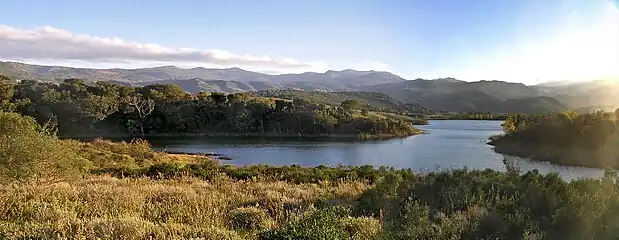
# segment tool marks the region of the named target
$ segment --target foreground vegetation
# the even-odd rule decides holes
[[[0,77],[0,109],[6,112],[14,112],[33,117],[39,124],[46,124],[56,127],[60,135],[76,137],[103,136],[111,137],[157,135],[250,135],[314,137],[319,136],[357,138],[384,138],[409,136],[420,132],[412,126],[412,121],[384,115],[368,114],[357,100],[347,100],[335,105],[327,105],[298,98],[290,100],[256,97],[245,94],[232,94],[210,93],[189,94],[177,86],[157,84],[141,87],[131,87],[104,82],[88,85],[78,79],[68,79],[59,85],[50,83],[25,80],[16,83],[5,77]]]
[[[600,111],[589,114],[579,114],[572,112],[568,112],[552,115],[515,115],[508,118],[503,125],[504,135],[492,137],[490,144],[495,146],[497,152],[565,165],[581,166],[603,168],[619,168],[619,109],[613,113]]]
[[[60,140],[45,126],[40,126],[32,119],[13,113],[0,113],[0,235],[1,239],[314,239],[616,239],[619,235],[619,184],[616,172],[608,171],[604,178],[565,182],[556,174],[545,175],[535,172],[522,173],[509,166],[507,173],[488,170],[457,170],[417,175],[410,170],[364,167],[323,167],[304,168],[297,166],[274,167],[270,166],[237,167],[221,165],[205,157],[165,154],[152,151],[146,141],[121,142]]]

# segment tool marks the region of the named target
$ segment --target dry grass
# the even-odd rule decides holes
[[[340,203],[353,202],[368,185],[357,182],[322,184],[294,184],[283,182],[234,181],[222,176],[211,182],[194,179],[152,181],[148,179],[118,179],[107,176],[94,176],[74,183],[62,183],[51,185],[28,185],[24,184],[0,187],[0,238],[15,239],[147,239],[180,239],[198,237],[205,239],[230,239],[253,238],[260,229],[253,229],[235,232],[229,218],[231,211],[245,211],[249,208],[262,210],[265,214],[260,216],[261,225],[272,229],[280,226],[306,209],[313,203],[320,200]]]
[[[144,140],[136,140],[128,142],[114,142],[107,140],[98,139],[88,142],[82,142],[74,140],[63,140],[66,144],[77,147],[80,156],[90,161],[95,169],[100,168],[116,168],[120,167],[129,168],[137,168],[159,163],[200,163],[211,159],[206,156],[189,155],[179,154],[168,154],[161,152],[156,152],[152,150],[150,144]]]

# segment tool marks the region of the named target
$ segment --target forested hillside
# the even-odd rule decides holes
[[[266,97],[271,97],[287,99],[293,99],[297,98],[309,100],[313,102],[321,103],[331,105],[337,105],[346,100],[356,100],[363,103],[365,108],[372,110],[378,110],[392,112],[404,112],[418,114],[431,113],[432,111],[418,104],[412,103],[403,103],[396,100],[383,93],[369,92],[324,92],[310,91],[288,90],[265,90],[267,91],[250,92],[251,95]]]
[[[23,80],[16,84],[5,77],[1,85],[2,109],[34,117],[39,123],[57,126],[60,135],[75,136],[115,136],[188,134],[207,135],[211,134],[305,136],[335,136],[361,138],[375,138],[407,136],[418,132],[410,122],[390,117],[360,114],[358,106],[334,106],[316,103],[301,99],[291,101],[251,96],[243,93],[236,94],[208,93],[189,94],[177,86],[157,84],[140,87],[131,87],[101,82],[89,86],[79,79],[68,79],[59,85],[29,80]]]

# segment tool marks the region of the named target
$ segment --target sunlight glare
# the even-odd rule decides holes
[[[526,58],[530,69],[534,72],[536,77],[541,79],[556,80],[588,80],[606,78],[616,78],[619,74],[619,10],[613,4],[609,3],[602,13],[600,13],[598,21],[594,24],[585,28],[569,26],[567,31],[546,44],[542,44],[534,48],[531,55]]]

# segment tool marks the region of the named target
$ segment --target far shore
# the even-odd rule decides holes
[[[222,133],[218,132],[206,133],[152,133],[144,134],[143,136],[130,134],[92,134],[68,135],[60,136],[60,138],[88,139],[103,138],[120,139],[143,138],[169,138],[192,137],[244,138],[273,138],[296,139],[318,139],[353,140],[383,140],[403,138],[425,133],[423,130],[418,130],[411,134],[402,135],[392,134],[314,134],[282,133]]]

